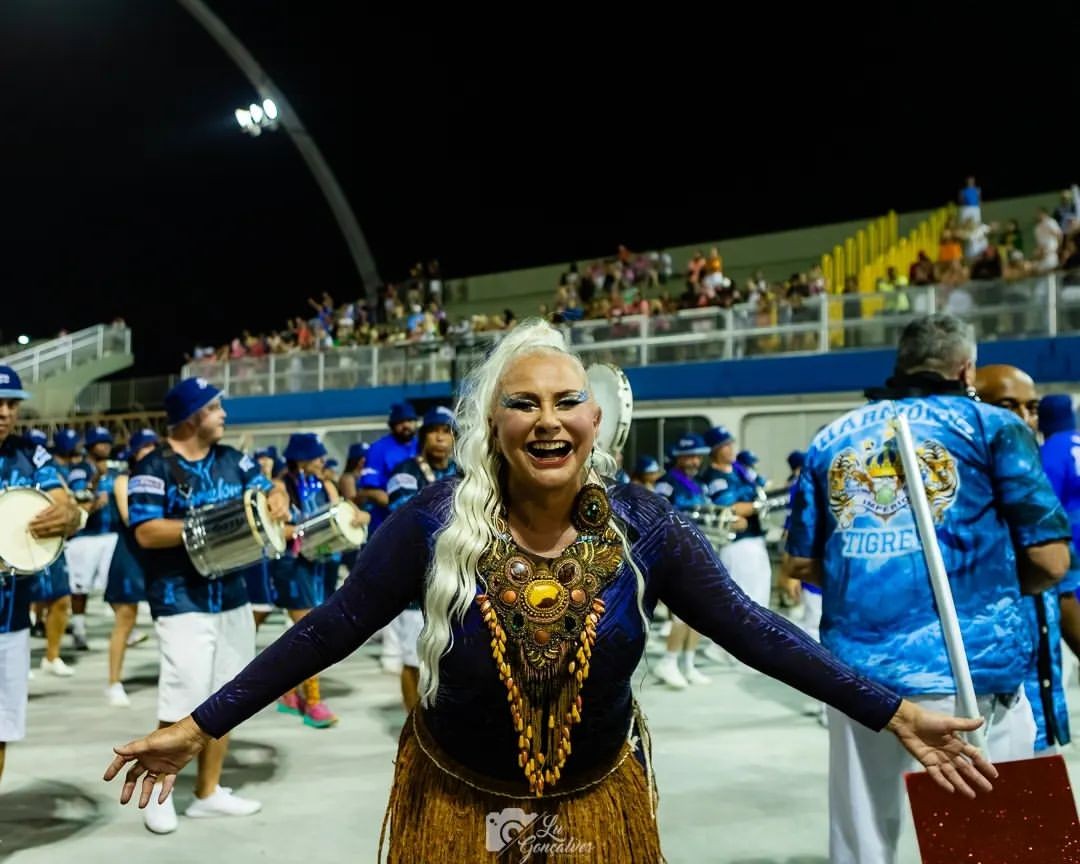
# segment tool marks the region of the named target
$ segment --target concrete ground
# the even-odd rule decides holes
[[[113,746],[150,731],[155,725],[156,646],[153,638],[128,652],[127,685],[133,703],[130,709],[110,709],[105,705],[107,616],[100,601],[91,600],[91,653],[64,653],[77,667],[76,678],[58,679],[37,671],[31,685],[28,739],[10,746],[0,793],[0,861],[16,864],[95,864],[125,860],[172,862],[266,862],[374,861],[391,776],[397,736],[403,721],[397,679],[380,673],[376,647],[368,646],[326,674],[322,693],[342,720],[335,729],[316,731],[270,707],[236,732],[223,782],[264,803],[262,811],[253,817],[221,820],[181,820],[180,829],[169,837],[149,834],[135,808],[119,806],[120,780],[108,786],[100,780]],[[701,664],[712,683],[680,692],[667,691],[642,672],[636,680],[654,739],[654,757],[661,797],[660,819],[663,848],[670,864],[827,864],[826,731],[804,710],[804,696],[744,668]],[[189,770],[179,780],[177,798],[180,811],[191,801],[193,779]],[[272,618],[259,634],[262,645],[282,630],[281,618]],[[909,832],[901,858],[902,864],[919,861]],[[1080,776],[1080,755],[1068,754],[1074,776]],[[40,660],[44,641],[34,639],[34,668]],[[1074,684],[1071,702],[1080,705]]]

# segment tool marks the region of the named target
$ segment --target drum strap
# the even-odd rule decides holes
[[[181,497],[185,499],[191,498],[192,490],[188,476],[179,463],[179,458],[175,452],[166,444],[161,447],[162,455],[174,482]]]

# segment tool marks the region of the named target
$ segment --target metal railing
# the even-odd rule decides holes
[[[775,309],[746,304],[685,310],[670,315],[625,317],[564,324],[570,343],[586,362],[607,362],[626,367],[895,346],[902,328],[916,316],[947,310],[973,323],[979,340],[1047,336],[1080,332],[1080,272],[1066,274],[1056,273],[1007,282],[970,282],[957,286],[905,286],[895,291],[817,296]],[[320,352],[282,354],[217,361],[196,361],[184,367],[183,376],[200,375],[235,396],[262,395],[461,379],[502,333],[477,333],[444,341],[375,347],[346,347]]]
[[[106,325],[102,324],[50,340],[2,358],[0,362],[15,369],[26,384],[36,383],[56,373],[66,371],[83,363],[97,360],[112,354],[131,354],[131,330],[125,325]]]
[[[179,375],[170,375],[110,381],[98,381],[90,384],[81,390],[76,398],[73,410],[78,415],[123,411],[143,411],[151,408],[156,410],[162,405],[165,395],[171,387],[179,381]]]

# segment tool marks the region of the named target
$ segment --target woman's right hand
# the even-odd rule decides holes
[[[162,790],[158,798],[158,803],[164,803],[174,786],[176,774],[207,745],[211,737],[200,729],[189,715],[179,722],[158,730],[145,737],[113,749],[116,755],[104,773],[104,780],[108,782],[115,778],[128,763],[134,763],[127,771],[120,799],[122,805],[130,801],[140,777],[144,774],[138,806],[144,809],[149,802],[155,783],[162,782]]]

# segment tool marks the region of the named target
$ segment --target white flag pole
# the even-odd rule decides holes
[[[910,427],[904,415],[898,413],[892,422],[903,466],[905,486],[917,527],[936,602],[943,635],[956,685],[957,697],[957,715],[969,718],[981,717],[978,706],[949,581],[938,542]],[[985,731],[981,728],[966,734],[971,744],[986,752]]]

